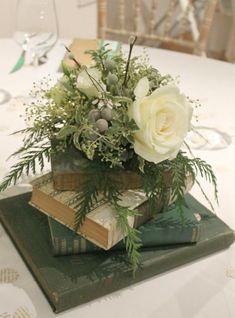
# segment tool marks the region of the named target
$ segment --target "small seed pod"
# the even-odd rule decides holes
[[[68,59],[69,59],[73,60],[74,58],[74,56],[72,52],[69,52],[68,55]]]
[[[118,78],[116,74],[110,73],[109,73],[107,77],[107,84],[110,85],[114,85],[118,82]]]
[[[107,107],[103,107],[101,111],[101,118],[106,119],[104,120],[110,121],[113,117],[113,113],[111,109]]]
[[[101,115],[99,110],[95,109],[94,109],[90,111],[88,115],[88,120],[93,123],[97,121],[97,120],[101,118]]]
[[[116,65],[116,63],[111,59],[105,59],[104,61],[104,65],[106,69],[106,70],[111,71],[114,69],[115,69]]]
[[[104,133],[108,128],[108,122],[104,119],[98,119],[96,122],[96,126],[98,129],[100,133]]]
[[[135,43],[136,39],[136,37],[132,35],[132,36],[129,37],[128,41],[129,45],[133,45]]]

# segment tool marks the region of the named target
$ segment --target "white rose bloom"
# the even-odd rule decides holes
[[[106,89],[106,88],[104,84],[101,80],[101,72],[96,68],[89,68],[86,70],[82,70],[79,74],[77,78],[77,88],[82,92],[88,97],[98,97],[101,91]],[[94,79],[93,81],[91,80]]]
[[[134,119],[139,129],[134,135],[135,140],[134,145],[134,149],[137,154],[146,160],[151,162],[158,163],[167,159],[172,160],[177,156],[184,139],[191,126],[192,107],[185,96],[181,94],[178,88],[173,83],[159,88],[152,92],[151,95],[147,96],[149,89],[149,82],[146,76],[138,82],[134,92],[136,99],[129,107],[129,117]]]

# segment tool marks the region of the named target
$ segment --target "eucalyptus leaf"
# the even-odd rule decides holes
[[[74,133],[73,138],[73,142],[75,147],[79,150],[81,150],[81,146],[79,141],[80,137],[80,131],[78,131]]]
[[[61,129],[58,134],[56,138],[59,139],[64,139],[70,135],[71,135],[77,131],[77,127],[75,126],[69,125],[67,125],[62,128]]]
[[[113,99],[114,102],[122,102],[131,103],[134,101],[130,100],[132,99],[125,96],[114,96]]]

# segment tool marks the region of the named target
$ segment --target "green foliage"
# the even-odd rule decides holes
[[[116,203],[114,206],[115,206],[117,212],[118,224],[122,231],[125,235],[124,240],[127,252],[132,266],[133,273],[135,276],[135,273],[139,266],[140,262],[140,256],[139,249],[141,248],[142,244],[139,235],[140,232],[136,229],[131,227],[128,222],[128,217],[135,217],[139,215],[138,211],[129,209],[124,207],[122,207]]]
[[[8,175],[4,178],[2,183],[0,185],[0,192],[5,190],[6,188],[12,184],[16,184],[17,180],[20,178],[23,173],[24,172],[28,176],[31,171],[34,175],[36,172],[37,162],[39,165],[40,170],[43,170],[45,162],[45,158],[48,162],[50,160],[50,156],[51,146],[47,143],[40,146],[32,148],[27,148],[27,152],[22,154],[19,160],[16,164],[12,166],[10,171]],[[22,153],[22,150],[19,151]]]
[[[131,227],[128,222],[128,217],[135,217],[139,214],[137,210],[131,210],[126,207],[121,206],[119,203],[123,194],[118,188],[118,181],[115,182],[113,178],[111,178],[110,172],[115,172],[104,164],[95,162],[92,162],[89,167],[85,169],[86,181],[83,186],[83,190],[77,194],[76,203],[74,206],[75,211],[74,226],[75,232],[83,223],[87,214],[95,207],[100,200],[109,203],[116,211],[117,215],[118,225],[125,237],[124,240],[131,265],[132,265],[133,273],[138,269],[139,261],[139,248],[141,247],[141,243],[138,230]],[[103,199],[99,199],[101,195]],[[117,174],[120,171],[116,170]]]

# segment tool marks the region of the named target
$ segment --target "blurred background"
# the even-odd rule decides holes
[[[90,38],[97,38],[97,0],[55,0],[59,26],[59,37],[71,39],[75,37]],[[235,11],[235,0],[218,0],[214,14],[206,49],[207,56],[231,62],[235,62],[235,23],[234,19]],[[12,37],[14,26],[14,17],[17,0],[0,0],[0,37]],[[114,23],[116,18],[118,20],[118,12],[115,8],[118,2],[117,0],[108,0],[109,6],[109,16]],[[132,4],[135,1],[127,0],[124,1],[128,11],[128,5]],[[151,0],[142,0],[146,8],[147,8]],[[202,3],[211,0],[199,0],[194,2]],[[128,17],[128,12],[126,14]]]

